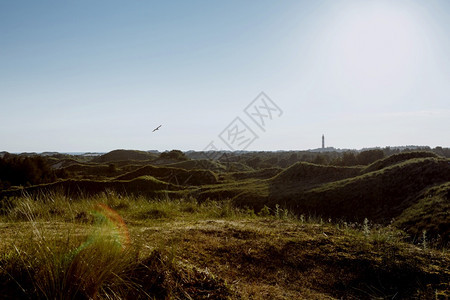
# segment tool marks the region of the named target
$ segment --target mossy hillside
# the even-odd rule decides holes
[[[164,181],[178,185],[199,185],[212,184],[217,183],[218,179],[216,174],[211,171],[207,170],[197,170],[199,169],[187,170],[178,168],[159,166],[160,167],[150,165],[138,169],[134,171],[124,174],[116,178],[116,180],[130,180],[134,178],[146,175],[149,175]]]
[[[425,190],[414,200],[413,204],[404,210],[395,220],[394,225],[404,230],[416,241],[420,241],[424,238],[428,239],[428,243],[439,244],[443,247],[448,247],[450,240],[450,182],[437,185]]]
[[[361,167],[346,167],[322,165],[304,162],[297,162],[280,173],[273,179],[273,183],[282,183],[293,182],[297,184],[304,184],[306,185],[319,183],[320,184],[336,181],[360,175],[361,171]]]
[[[435,158],[439,157],[435,153],[426,151],[414,151],[412,152],[404,152],[392,155],[387,157],[383,159],[378,160],[366,167],[361,171],[364,173],[368,173],[379,170],[397,164],[401,163],[405,161],[417,158]]]
[[[56,192],[75,197],[90,196],[102,193],[106,191],[113,191],[118,194],[127,195],[161,196],[168,193],[173,194],[182,193],[185,188],[183,187],[159,180],[149,175],[135,178],[131,180],[78,180],[70,179],[48,184],[37,185],[26,189],[13,189],[0,192],[0,199],[17,196],[24,194],[34,195],[51,192]]]
[[[380,223],[387,224],[394,218],[398,218],[406,209],[418,202],[417,198],[421,192],[435,185],[445,184],[450,181],[450,160],[442,158],[417,158],[404,161],[376,171],[341,180],[322,183],[321,185],[317,179],[311,185],[311,181],[301,181],[301,175],[299,181],[280,180],[281,175],[287,176],[281,173],[271,180],[265,180],[249,182],[247,186],[239,186],[234,189],[235,195],[232,199],[236,205],[243,207],[247,206],[260,208],[265,205],[272,207],[279,204],[298,214],[313,214],[325,217],[340,218],[348,220],[355,220],[361,222],[366,218]],[[440,228],[439,234],[446,234],[445,226],[438,222],[433,227]],[[425,217],[423,223],[429,221],[430,215],[425,213],[415,215]],[[264,193],[258,192],[262,190],[266,191]],[[325,180],[329,177],[325,174]]]
[[[93,157],[92,162],[103,163],[108,162],[112,162],[129,160],[146,161],[150,161],[156,159],[158,156],[155,154],[143,151],[134,150],[130,150],[118,149],[120,150],[115,150],[94,158]]]
[[[277,175],[284,170],[281,168],[267,168],[265,169],[255,170],[240,172],[231,172],[226,175],[227,179],[238,181],[236,180],[257,179],[268,179],[273,177]]]
[[[319,187],[307,191],[300,199],[293,201],[299,207],[312,209],[326,216],[352,216],[356,219],[362,220],[367,217],[374,220],[386,222],[397,216],[410,205],[419,192],[432,185],[450,181],[450,160],[442,158],[416,158],[373,172],[340,181],[325,184]]]
[[[196,169],[200,169],[208,170],[216,172],[222,172],[226,171],[226,166],[216,161],[209,160],[205,159],[201,159],[199,160],[189,160],[178,162],[167,164],[166,165],[167,167],[171,167],[184,169],[189,170]]]

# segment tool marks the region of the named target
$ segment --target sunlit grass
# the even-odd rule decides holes
[[[381,259],[390,267],[399,268],[397,258],[408,256],[413,246],[404,242],[404,233],[390,226],[380,226],[368,220],[362,223],[348,223],[342,220],[324,219],[317,215],[297,215],[287,208],[280,205],[272,207],[265,206],[257,212],[251,208],[235,208],[231,201],[199,201],[191,197],[172,199],[165,197],[154,199],[136,196],[126,196],[108,191],[97,196],[72,198],[60,193],[49,193],[36,196],[21,196],[4,202],[0,222],[2,233],[0,241],[0,277],[4,282],[0,283],[0,291],[8,293],[5,297],[30,297],[41,299],[107,299],[164,298],[185,299],[203,292],[206,299],[208,295],[219,295],[218,299],[230,297],[232,288],[209,270],[214,270],[229,280],[236,280],[236,271],[221,260],[223,255],[237,262],[237,267],[244,263],[256,273],[266,271],[266,264],[282,268],[282,272],[298,271],[294,267],[307,257],[316,257],[321,260],[328,255],[324,249],[339,249],[331,254],[338,260],[347,259],[355,265],[363,257],[366,263],[374,259]],[[258,286],[253,283],[247,283],[235,292],[242,295],[251,295],[253,289],[258,290],[267,285],[267,281]],[[439,255],[427,245],[420,250],[426,255]],[[310,279],[312,283],[323,271],[316,270]],[[281,254],[285,262],[278,266],[275,258]],[[257,265],[262,256],[265,264]],[[363,268],[378,269],[364,264]],[[201,268],[197,268],[191,261],[197,262]],[[415,257],[407,259],[415,264]]]
[[[200,204],[193,198],[173,200],[167,198],[150,200],[143,197],[134,197],[122,196],[112,192],[107,192],[93,197],[72,199],[60,193],[50,193],[33,197],[28,195],[8,200],[0,219],[3,224],[12,224],[23,231],[16,236],[9,236],[1,243],[0,275],[5,276],[14,287],[12,292],[44,299],[121,299],[130,294],[147,296],[144,286],[133,280],[133,274],[148,267],[142,263],[153,264],[147,256],[155,257],[153,252],[158,251],[158,245],[150,245],[151,251],[141,256],[140,251],[143,247],[150,248],[142,241],[130,239],[126,223],[136,226],[146,226],[176,219],[185,221],[209,218],[234,218],[247,214],[232,207],[230,201],[220,202],[207,201]],[[174,255],[169,248],[166,262],[174,268]],[[171,287],[166,287],[168,296],[171,292]],[[152,275],[156,270],[148,270]],[[167,272],[167,270],[158,270],[158,272]],[[182,287],[173,288],[181,291]],[[178,272],[175,268],[172,272]]]

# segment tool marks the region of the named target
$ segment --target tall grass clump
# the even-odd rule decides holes
[[[57,241],[49,242],[45,239],[41,239],[30,250],[17,250],[22,257],[23,263],[30,266],[29,274],[36,293],[46,299],[93,299],[101,295],[106,298],[115,298],[121,294],[120,289],[127,284],[126,274],[132,264],[134,256],[128,251],[119,248],[115,242],[100,236],[96,241],[85,247],[75,248],[69,244],[58,245]]]
[[[423,230],[422,233],[422,245],[424,250],[427,250],[428,246],[427,245],[427,241],[426,230]]]
[[[133,283],[129,280],[127,275],[136,264],[138,253],[131,248],[127,229],[124,222],[116,212],[104,204],[91,204],[90,214],[94,220],[93,224],[80,228],[68,228],[67,236],[50,228],[48,222],[41,221],[45,214],[51,214],[51,205],[45,209],[40,207],[42,203],[26,197],[11,206],[11,218],[27,221],[27,229],[31,231],[29,240],[15,240],[13,250],[0,263],[1,271],[8,273],[13,282],[27,295],[32,295],[39,299],[93,299],[100,298],[115,299],[123,297],[126,292]],[[67,211],[71,210],[70,206],[66,202]],[[16,274],[19,268],[22,274]]]
[[[217,218],[236,218],[241,217],[245,214],[244,211],[234,207],[231,200],[226,200],[222,201],[206,201],[200,205],[208,217]]]
[[[365,218],[363,224],[362,230],[363,230],[364,235],[367,239],[368,236],[369,238],[370,232],[369,220],[366,218]]]

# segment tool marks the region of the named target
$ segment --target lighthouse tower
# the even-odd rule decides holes
[[[324,133],[322,136],[322,149],[326,148],[325,147],[325,142]]]

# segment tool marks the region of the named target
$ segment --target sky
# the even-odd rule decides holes
[[[17,152],[104,152],[116,149],[160,150],[201,150],[205,149],[242,150],[299,150],[319,148],[324,133],[326,146],[353,149],[405,145],[450,146],[450,1],[338,1],[81,1],[18,1],[2,0],[0,4],[0,151]]]

